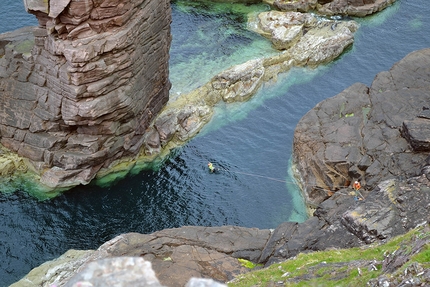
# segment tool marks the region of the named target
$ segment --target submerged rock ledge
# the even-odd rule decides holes
[[[325,197],[315,196],[319,201],[313,216],[303,223],[284,222],[274,230],[228,226],[218,227],[184,227],[159,231],[148,235],[132,233],[120,235],[104,244],[97,250],[81,251],[70,251],[56,260],[48,262],[35,269],[24,279],[12,286],[62,286],[92,261],[121,256],[141,257],[151,262],[154,270],[162,285],[169,286],[184,286],[191,277],[212,278],[221,282],[227,282],[237,275],[249,271],[241,265],[238,259],[245,259],[267,266],[294,256],[301,252],[334,248],[347,248],[385,240],[404,233],[413,228],[430,222],[428,210],[430,203],[430,162],[427,147],[428,138],[422,136],[427,129],[430,119],[427,114],[430,95],[430,48],[410,54],[394,65],[391,70],[378,74],[370,88],[360,84],[355,84],[338,95],[321,102],[300,120],[295,132],[294,153],[298,173],[305,183],[318,176]],[[338,156],[340,165],[344,169],[345,154],[344,150],[359,150],[364,158],[368,152],[369,160],[360,159],[360,171],[336,169],[331,165],[322,165],[326,156]],[[347,174],[352,181],[358,175],[364,186],[360,191],[361,200],[357,200],[352,188],[343,182],[336,190],[331,186],[340,177],[343,181]],[[315,154],[307,143],[312,143],[311,147],[321,145],[331,147],[325,152],[319,148]],[[339,130],[339,142],[331,138],[330,145],[325,145],[327,136],[336,137]],[[330,131],[316,132],[324,127],[324,122],[330,123]],[[87,278],[91,284],[97,284],[97,278]],[[315,198],[311,191],[308,198]],[[327,167],[327,176],[322,172]],[[311,122],[314,128],[308,127]],[[346,157],[352,163],[352,158]]]

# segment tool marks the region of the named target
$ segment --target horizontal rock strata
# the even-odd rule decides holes
[[[31,161],[33,166],[41,175],[41,182],[50,187],[57,187],[88,183],[101,168],[108,166],[113,161],[124,156],[137,155],[143,144],[143,136],[152,119],[162,108],[168,100],[169,83],[168,78],[168,56],[171,39],[170,30],[171,15],[169,1],[110,1],[74,0],[54,1],[26,0],[26,9],[37,16],[40,27],[8,34],[2,36],[0,67],[0,120],[1,144]]]

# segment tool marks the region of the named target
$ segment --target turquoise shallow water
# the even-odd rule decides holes
[[[43,262],[57,257],[69,249],[84,249],[95,248],[116,235],[126,232],[149,233],[160,229],[185,225],[198,225],[213,226],[231,224],[251,227],[274,228],[283,221],[305,219],[300,200],[293,186],[281,181],[288,181],[288,162],[290,158],[294,128],[301,117],[321,100],[333,96],[355,82],[362,82],[369,85],[377,73],[388,69],[409,52],[426,47],[430,44],[428,6],[425,0],[401,0],[378,15],[360,21],[361,25],[352,48],[334,63],[314,70],[295,69],[279,77],[278,82],[266,84],[256,96],[246,103],[218,106],[215,118],[200,135],[178,150],[156,171],[146,171],[129,177],[108,188],[92,186],[76,188],[53,200],[40,202],[28,196],[22,188],[11,194],[0,194],[0,255],[3,259],[0,265],[0,286],[6,286],[15,281]],[[202,7],[189,1],[175,1],[173,7],[171,66],[172,94],[183,93],[202,84],[213,75],[225,68],[253,57],[273,52],[269,44],[261,37],[245,30],[243,11],[247,12],[252,8],[238,5],[227,7],[235,12],[228,12],[223,5],[209,5]],[[36,22],[23,10],[21,1],[1,0],[0,5],[0,33]],[[209,160],[222,169],[221,173],[209,174],[205,166]],[[267,9],[263,4],[258,9]]]

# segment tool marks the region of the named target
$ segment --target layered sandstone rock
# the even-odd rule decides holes
[[[171,39],[170,30],[171,15],[169,1],[64,0],[58,1],[26,0],[27,11],[36,15],[39,21],[39,27],[23,31],[20,36],[10,34],[2,37],[0,44],[4,52],[0,61],[0,120],[1,144],[9,149],[30,160],[36,171],[41,174],[41,182],[50,187],[70,186],[88,183],[102,167],[106,167],[118,158],[137,155],[141,149],[147,128],[154,117],[167,102],[170,85],[168,78],[168,56]]]

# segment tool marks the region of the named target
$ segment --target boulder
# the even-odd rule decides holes
[[[322,14],[329,15],[335,15],[340,14],[345,15],[362,17],[373,14],[380,11],[384,9],[396,1],[394,0],[355,0],[351,1],[343,0],[335,0],[329,1],[323,0],[321,4],[317,6],[318,12]]]
[[[295,0],[277,0],[273,2],[274,7],[275,7],[281,11],[290,11],[307,12],[317,7],[318,0],[297,1]]]
[[[162,286],[156,277],[154,272],[151,267],[151,263],[139,257],[118,257],[103,259],[91,262],[84,267],[83,270],[71,278],[64,286],[67,287],[90,286],[134,286],[138,287],[155,286]]]
[[[430,119],[426,117],[418,117],[411,120],[407,120],[403,122],[403,129],[404,135],[413,149],[418,152],[426,152],[430,151]]]
[[[263,82],[264,69],[262,60],[258,59],[256,60],[251,60],[243,64],[237,65],[219,74],[212,79],[212,86],[214,90],[220,94],[224,102],[230,103],[231,102],[244,101],[248,99],[253,95],[254,95]]]

